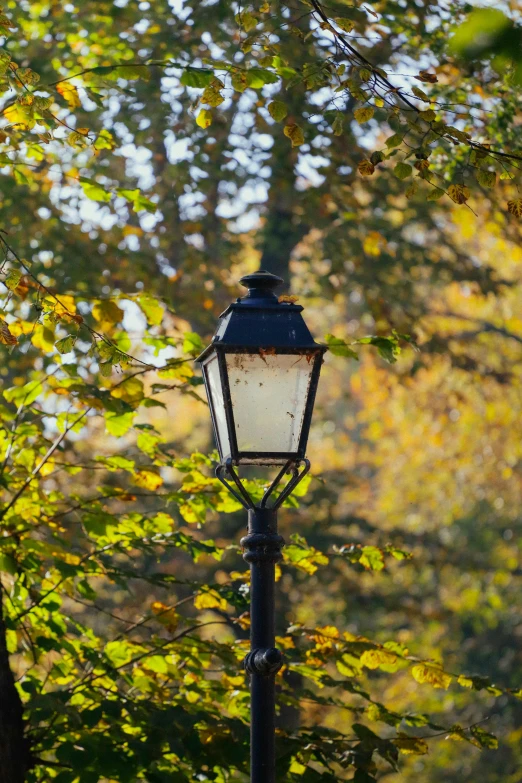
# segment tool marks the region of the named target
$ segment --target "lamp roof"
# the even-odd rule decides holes
[[[217,330],[210,345],[203,351],[196,361],[202,361],[214,348],[234,352],[275,348],[288,353],[301,353],[317,350],[326,351],[325,347],[315,342],[301,314],[303,307],[290,302],[280,302],[274,290],[284,282],[281,278],[263,270],[242,277],[240,283],[248,289],[248,293],[234,302],[221,314]]]

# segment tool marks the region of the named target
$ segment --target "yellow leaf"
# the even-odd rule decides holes
[[[200,127],[205,129],[211,125],[212,121],[212,112],[208,110],[202,109],[199,113],[196,119],[196,124]]]
[[[208,105],[212,107],[216,107],[220,105],[225,100],[219,89],[215,86],[209,85],[204,91],[201,97],[201,102]]]
[[[355,110],[354,115],[355,118],[359,124],[365,123],[371,119],[374,115],[374,111],[373,107],[367,106],[369,107],[362,107]]]
[[[151,470],[143,469],[136,472],[133,477],[133,483],[146,489],[153,491],[159,488],[163,483],[162,477],[157,473]]]
[[[366,255],[377,257],[381,254],[381,248],[386,245],[386,240],[379,232],[371,231],[365,237],[363,241],[363,249]]]
[[[29,130],[33,128],[36,122],[33,116],[34,112],[34,107],[20,104],[18,101],[4,110],[4,115],[10,124],[14,125],[23,130]]]
[[[416,737],[412,737],[401,734],[398,738],[393,740],[394,745],[404,754],[424,755],[428,753],[428,746],[425,740]]]
[[[292,147],[301,146],[304,142],[304,135],[302,129],[296,124],[287,124],[284,129],[284,133],[291,141]]]
[[[461,687],[472,688],[473,686],[473,680],[463,675],[459,675],[457,682]]]
[[[367,159],[363,159],[358,165],[358,169],[359,173],[363,176],[369,176],[373,174],[375,170],[375,166],[371,161]]]
[[[158,601],[154,601],[151,606],[152,611],[157,618],[159,622],[167,628],[171,632],[175,631],[179,623],[179,617],[174,609]]]
[[[448,187],[448,194],[453,201],[458,204],[464,204],[470,196],[470,190],[465,186],[461,184],[455,184]]]
[[[76,149],[85,149],[88,145],[90,140],[87,135],[87,129],[78,129],[78,131],[73,131],[68,134],[67,139],[68,144],[72,147]]]
[[[124,314],[123,310],[113,301],[109,300],[102,300],[95,304],[92,310],[92,316],[99,322],[101,329],[107,329],[122,321]]]
[[[44,351],[49,352],[53,351],[55,340],[54,331],[46,325],[38,324],[35,328],[31,340],[32,344],[37,348]]]
[[[142,381],[138,378],[130,378],[111,391],[111,396],[118,398],[130,403],[137,402],[143,399],[144,395],[144,387]]]
[[[335,642],[340,636],[338,629],[334,626],[326,626],[322,627],[317,627],[314,633],[310,635],[310,639],[316,642],[316,646],[324,651],[325,650],[333,647]]]
[[[43,302],[43,306],[45,311],[54,313],[57,317],[70,316],[76,314],[76,304],[73,296],[60,294],[58,297],[47,297]]]
[[[6,345],[14,345],[18,342],[16,337],[11,334],[8,324],[2,319],[0,319],[0,343]]]
[[[248,81],[247,74],[243,72],[236,71],[232,76],[231,81],[232,86],[235,90],[239,92],[243,92],[249,86]]]
[[[40,472],[41,477],[45,477],[49,475],[53,472],[55,467],[55,463],[54,460],[50,459],[41,467]]]
[[[508,212],[519,218],[522,218],[522,198],[520,199],[512,200],[507,202]]]
[[[9,325],[10,330],[12,335],[17,336],[17,337],[22,334],[28,334],[32,333],[35,327],[34,323],[30,321],[17,321]]]
[[[292,295],[280,295],[278,299],[279,304],[280,303],[290,303],[292,304],[298,301],[299,297]]]
[[[226,610],[227,606],[227,601],[223,598],[214,590],[210,590],[198,594],[194,600],[194,604],[197,609],[208,609],[217,608],[221,610]]]
[[[289,768],[289,772],[295,774],[299,775],[303,775],[306,771],[307,767],[302,764],[296,760],[294,759],[291,764]]]
[[[354,29],[355,23],[351,19],[335,17],[335,21],[338,27],[345,32],[350,32]]]
[[[447,689],[451,683],[452,677],[435,664],[426,664],[420,663],[412,667],[411,673],[415,680],[421,684],[426,683],[431,685],[435,688],[442,688]]]
[[[125,225],[122,230],[124,236],[134,235],[140,237],[144,235],[143,229],[139,226],[135,226]]]
[[[180,363],[165,367],[158,372],[158,375],[162,378],[167,378],[181,381],[185,381],[190,378],[193,377],[194,373],[192,369],[188,363],[181,363]]]
[[[363,652],[360,658],[360,663],[364,666],[370,669],[376,669],[383,665],[387,666],[394,665],[397,661],[397,656],[389,651],[379,649],[367,650]]]
[[[190,524],[195,524],[200,521],[198,516],[190,504],[186,503],[179,506],[180,513],[185,521]]]
[[[69,82],[63,82],[57,85],[57,90],[60,95],[68,102],[69,108],[73,109],[81,106],[81,102],[79,98],[78,92],[76,87]]]

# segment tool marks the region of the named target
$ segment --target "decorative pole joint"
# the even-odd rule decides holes
[[[283,655],[281,651],[275,648],[270,648],[266,649],[254,649],[248,653],[244,660],[244,666],[246,671],[250,674],[269,675],[273,675],[279,671],[283,664]]]
[[[248,563],[267,562],[277,563],[282,559],[281,549],[284,545],[284,539],[279,535],[275,533],[267,533],[253,532],[242,538],[240,542],[243,549],[243,557]]]

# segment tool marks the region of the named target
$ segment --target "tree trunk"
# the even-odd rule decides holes
[[[24,733],[23,707],[18,693],[10,666],[6,640],[6,628],[3,615],[3,589],[0,585],[0,783],[24,783],[27,773],[31,767],[31,757],[29,743]]]

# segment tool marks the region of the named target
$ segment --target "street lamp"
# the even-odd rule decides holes
[[[241,541],[245,560],[251,564],[251,649],[245,659],[245,668],[250,675],[251,705],[251,783],[275,783],[275,675],[283,663],[282,653],[275,648],[274,588],[276,563],[281,559],[282,537],[277,534],[277,510],[309,470],[310,464],[305,455],[313,408],[325,347],[315,343],[301,315],[302,307],[291,302],[280,301],[274,291],[284,280],[261,270],[241,278],[240,283],[248,289],[247,295],[229,306],[220,317],[218,327],[211,343],[198,358],[201,365],[221,462],[216,471],[218,477],[231,493],[248,511],[248,533]],[[279,466],[279,471],[259,502],[255,503],[242,483],[237,468],[244,465]],[[291,476],[283,488],[276,494],[285,475]]]

